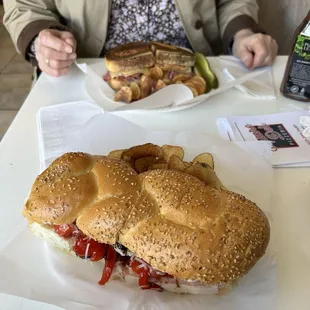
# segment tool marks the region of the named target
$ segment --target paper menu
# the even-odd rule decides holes
[[[309,111],[299,111],[294,112],[282,113],[269,115],[241,116],[233,116],[218,120],[217,125],[222,137],[227,140],[234,141],[269,141],[271,145],[272,155],[270,159],[273,166],[279,167],[310,166],[310,138],[303,135],[303,133],[306,127],[300,123],[302,117],[309,115]]]
[[[203,310],[207,307],[216,310],[230,309],[235,310],[246,310],[275,309],[275,282],[274,243],[270,244],[267,254],[234,289],[232,294],[220,297],[216,296],[205,296],[177,295],[169,293],[144,292],[119,281],[113,281],[103,288],[96,284],[101,275],[102,267],[61,253],[47,246],[40,240],[35,237],[26,229],[15,237],[0,254],[0,277],[9,280],[0,283],[0,291],[55,304],[68,310],[97,309],[117,310],[150,309],[155,310],[168,309],[188,310],[186,309]],[[186,159],[191,159],[201,151],[211,151],[215,159],[216,171],[226,187],[243,194],[258,204],[268,215],[272,227],[271,205],[272,171],[264,157],[265,151],[260,144],[239,142],[233,143],[188,132],[182,132],[176,135],[168,132],[155,132],[149,131],[113,115],[91,110],[90,114],[82,113],[91,102],[78,102],[40,109],[38,133],[42,154],[42,170],[55,157],[67,151],[83,151],[105,154],[114,148],[124,148],[133,143],[138,144],[150,141],[161,145],[166,143],[177,144],[185,148]],[[51,154],[47,159],[44,154]]]

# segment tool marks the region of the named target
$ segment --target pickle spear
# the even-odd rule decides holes
[[[218,88],[218,80],[216,76],[212,70],[208,61],[204,55],[200,53],[196,52],[195,55],[195,63],[194,70],[195,74],[199,75],[200,76],[205,80],[208,86],[207,92],[211,90],[212,89],[214,89]]]

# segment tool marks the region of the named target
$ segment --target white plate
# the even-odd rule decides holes
[[[211,63],[213,69],[219,78],[220,84],[218,88],[207,93],[193,98],[193,94],[189,88],[181,84],[170,85],[143,99],[129,104],[114,101],[115,92],[103,79],[103,77],[107,72],[104,60],[94,64],[87,65],[86,63],[76,65],[87,75],[85,86],[86,90],[91,98],[101,106],[105,112],[141,111],[162,112],[171,112],[191,108],[205,101],[210,97],[223,92],[247,81],[256,78],[264,73],[267,69],[265,68],[248,73],[232,81],[222,81],[221,71]]]

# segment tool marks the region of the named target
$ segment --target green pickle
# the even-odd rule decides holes
[[[195,55],[195,61],[194,72],[195,74],[200,76],[206,81],[208,88],[206,92],[210,91],[212,89],[217,89],[219,85],[218,80],[216,76],[212,70],[208,61],[204,55],[200,53],[196,52]]]

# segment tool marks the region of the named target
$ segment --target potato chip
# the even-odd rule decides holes
[[[195,81],[199,81],[201,84],[206,85],[206,82],[201,76],[197,75],[193,75],[195,76],[191,77],[191,80]]]
[[[162,158],[158,158],[156,161],[156,164],[167,164],[167,161],[163,158],[165,157],[160,157]]]
[[[167,145],[160,146],[150,143],[146,143],[146,144],[134,146],[128,149],[116,150],[110,152],[108,157],[121,159],[127,162],[137,173],[141,173],[145,171],[161,169],[166,170],[174,170],[186,173],[195,176],[209,186],[219,189],[226,189],[217,176],[214,170],[214,160],[211,153],[202,153],[198,155],[190,162],[183,161],[184,155],[184,150],[181,146]]]
[[[157,163],[153,164],[150,168],[149,166],[149,170],[168,170],[168,163]]]
[[[211,153],[204,153],[197,155],[192,161],[193,163],[197,163],[197,162],[202,164],[206,164],[212,168],[213,170],[214,168],[214,161],[213,157]]]
[[[132,100],[132,92],[131,88],[127,86],[123,86],[115,95],[114,100],[116,101],[120,101],[126,103],[130,103]]]
[[[184,164],[183,160],[179,158],[179,157],[175,155],[171,155],[168,162],[168,167],[169,169],[178,171],[182,172],[186,169],[186,165]]]
[[[147,144],[140,145],[132,147],[126,150],[122,153],[122,159],[126,161],[127,162],[132,162],[140,158],[147,157],[152,156],[150,157],[155,157],[156,159],[161,158],[163,158],[163,152],[161,148],[157,145],[155,145],[151,143],[147,143]]]
[[[171,156],[174,155],[178,157],[182,160],[183,160],[184,156],[184,151],[182,147],[169,145],[163,145],[162,148],[164,156],[164,158],[168,163]]]
[[[198,95],[201,95],[205,93],[207,89],[206,83],[204,79],[202,77],[198,76],[195,76],[191,78],[186,82],[193,84],[195,88],[197,91]]]
[[[188,74],[180,73],[181,74],[177,74],[172,80],[172,82],[173,84],[179,81],[184,82],[190,79],[189,75]]]
[[[164,71],[164,75],[162,79],[165,84],[168,85],[172,84],[172,82],[169,77],[169,73],[168,71]]]
[[[140,99],[141,99],[145,98],[150,95],[153,87],[153,80],[152,78],[148,76],[142,75],[140,83],[140,92],[141,90]]]
[[[194,85],[194,84],[189,83],[185,82],[184,85],[188,87],[192,92],[194,97],[197,97],[198,95],[198,93]]]
[[[138,84],[134,82],[133,81],[130,85],[130,87],[132,91],[132,99],[134,100],[138,100],[140,97],[141,93],[140,88]]]
[[[155,66],[149,69],[149,73],[150,77],[156,80],[161,79],[162,79],[164,75],[163,70],[159,67],[155,65]]]
[[[211,187],[213,187],[219,189],[226,189],[222,183],[219,179],[214,170],[210,167],[206,165],[202,167],[208,171],[208,173],[207,178],[205,182],[205,183]]]
[[[189,167],[184,170],[184,173],[187,173],[196,177],[202,181],[207,185],[218,189],[224,188],[223,184],[221,182],[218,178],[214,170],[206,164],[204,164],[196,163]]]
[[[127,86],[127,82],[126,80],[112,79],[108,82],[111,88],[116,91],[119,91],[122,87]]]
[[[191,79],[200,81],[202,83],[206,85],[206,81],[199,75],[194,74],[191,78]]]
[[[164,81],[159,79],[156,83],[155,87],[155,91],[157,91],[167,86]]]
[[[206,175],[208,173],[207,170],[203,169],[205,168],[199,164],[195,164],[188,167],[184,170],[184,174],[185,173],[192,175],[205,182],[207,178]]]
[[[146,156],[148,157],[137,158],[139,159],[135,160],[134,167],[137,173],[141,173],[147,171],[156,161],[156,157],[150,156]]]
[[[122,158],[122,154],[125,150],[126,149],[122,149],[120,150],[115,150],[111,151],[108,155],[109,158],[113,158],[120,159]]]
[[[189,87],[195,88],[195,85],[191,82],[190,81],[186,81],[185,83],[184,81],[184,85],[185,85]]]
[[[183,162],[186,168],[192,166],[192,164],[188,162],[184,161]]]
[[[158,158],[154,164],[148,169],[151,170],[155,170],[159,169],[164,170],[168,170],[168,164],[164,158]]]

